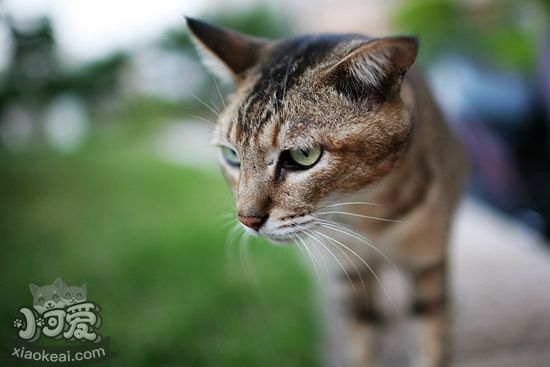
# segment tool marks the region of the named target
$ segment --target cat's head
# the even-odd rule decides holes
[[[51,284],[43,286],[38,286],[34,284],[29,285],[30,290],[33,297],[33,307],[41,314],[46,311],[51,309],[64,307],[64,304],[60,295],[62,285],[62,281],[59,277]]]
[[[63,283],[60,294],[64,304],[68,306],[86,301],[87,291],[87,284],[85,283],[79,287],[77,286],[69,286]]]
[[[315,224],[315,213],[336,198],[351,194],[384,177],[398,164],[406,152],[412,128],[410,110],[403,101],[401,90],[403,77],[416,58],[418,46],[417,39],[409,37],[371,38],[356,34],[334,35],[309,35],[271,41],[247,36],[193,19],[187,19],[192,37],[205,63],[215,74],[234,80],[236,89],[216,123],[213,140],[220,148],[220,160],[223,171],[236,199],[237,214],[250,233],[258,233],[276,241],[290,241],[293,235]]]

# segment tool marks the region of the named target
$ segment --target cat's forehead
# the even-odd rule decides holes
[[[220,126],[215,133],[215,140],[222,143],[224,139],[232,140],[231,145],[244,144],[249,140],[266,134],[271,135],[274,140],[280,129],[285,129],[283,125],[288,124],[291,119],[295,117],[293,113],[297,104],[302,103],[309,97],[313,98],[316,91],[311,77],[316,71],[333,63],[354,44],[354,39],[358,42],[365,37],[354,35],[319,35],[311,36],[307,35],[275,42],[260,64],[249,73],[245,82],[238,88],[228,109],[220,119]],[[265,131],[271,129],[275,131]]]

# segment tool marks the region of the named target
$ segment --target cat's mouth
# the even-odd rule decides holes
[[[306,236],[309,230],[316,225],[314,219],[309,219],[296,222],[284,223],[272,227],[268,226],[260,228],[259,234],[269,240],[273,243],[279,245],[284,244],[282,245],[292,244],[298,242],[302,237]]]

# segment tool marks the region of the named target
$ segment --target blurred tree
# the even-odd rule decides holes
[[[397,13],[395,20],[396,25],[401,31],[417,34],[421,37],[423,50],[420,61],[425,63],[429,60],[436,60],[438,55],[448,52],[457,52],[468,55],[479,61],[485,60],[488,64],[526,72],[532,71],[537,57],[537,40],[546,22],[545,13],[541,12],[539,2],[530,0],[520,2],[507,0],[505,1],[461,2],[449,0],[420,0],[412,2],[404,2]]]
[[[50,20],[44,16],[32,24],[24,27],[19,26],[12,20],[8,19],[8,24],[11,34],[14,51],[0,83],[0,113],[10,103],[14,102],[23,103],[30,109],[41,109],[53,99],[63,93],[75,94],[89,104],[102,95],[117,89],[118,75],[122,70],[128,59],[127,55],[119,53],[74,69],[67,69],[58,56],[54,34]]]
[[[288,17],[277,16],[271,9],[261,6],[257,6],[249,9],[232,12],[224,12],[216,13],[211,15],[207,14],[200,18],[211,23],[216,25],[233,29],[245,33],[260,37],[272,38],[276,38],[289,35],[292,31],[292,27],[290,22],[283,19],[288,19]],[[192,47],[189,37],[188,30],[184,27],[168,31],[162,43],[166,48],[174,48],[189,51]]]
[[[0,111],[8,101],[15,99],[29,103],[34,104],[44,99],[47,84],[51,81],[52,77],[58,70],[58,62],[56,57],[53,33],[50,21],[46,18],[41,18],[34,26],[24,30],[16,27],[12,21],[8,22],[13,42],[13,53],[4,77],[0,86]]]

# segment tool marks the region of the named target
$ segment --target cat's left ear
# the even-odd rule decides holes
[[[87,283],[84,283],[81,287],[81,288],[85,293],[87,290]]]
[[[367,97],[369,92],[374,92],[383,97],[399,91],[404,75],[415,61],[418,51],[418,41],[416,37],[406,37],[389,37],[373,39],[363,43],[353,49],[325,73],[324,77],[340,91],[356,99],[361,99]]]
[[[202,21],[186,17],[187,23],[191,34],[191,38],[195,45],[200,55],[204,65],[214,74],[225,81],[234,81],[238,84],[243,78],[243,74],[249,69],[257,64],[268,41],[266,40],[241,34],[230,30],[217,27]]]

